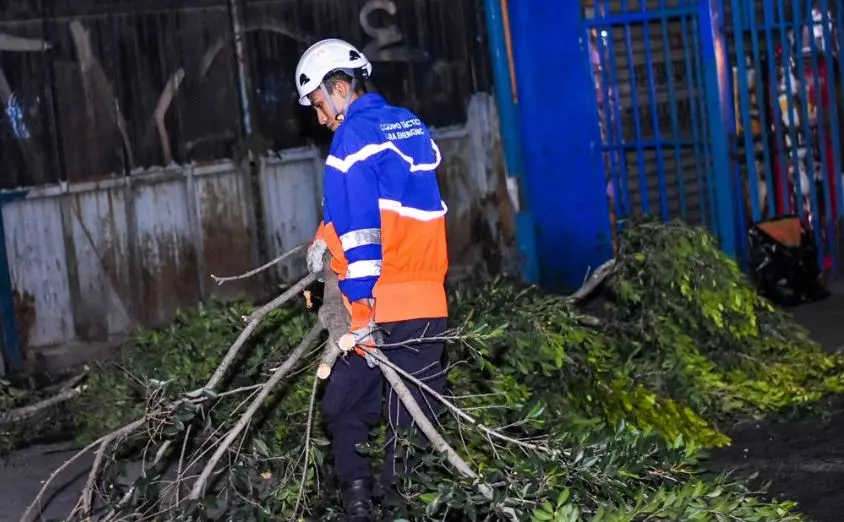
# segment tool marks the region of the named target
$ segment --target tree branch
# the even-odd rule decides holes
[[[219,277],[212,274],[211,277],[219,286],[227,282],[228,282],[246,279],[252,277],[297,254],[305,250],[309,243],[303,243],[279,256],[271,261],[259,267],[239,275],[233,276]]]
[[[266,398],[275,387],[295,366],[306,352],[312,343],[316,341],[323,329],[320,324],[315,324],[300,343],[283,364],[275,371],[273,375],[265,384],[236,424],[219,445],[194,484],[189,496],[189,500],[198,500],[204,492],[206,484],[216,465],[233,442],[247,426]]]

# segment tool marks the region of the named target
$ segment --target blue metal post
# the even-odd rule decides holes
[[[700,26],[707,112],[713,157],[712,165],[715,190],[714,220],[723,251],[731,257],[735,257],[738,249],[737,240],[738,230],[734,190],[736,186],[733,180],[732,167],[729,156],[728,129],[732,127],[732,103],[729,97],[729,83],[727,49],[722,26],[724,11],[719,0],[700,0]]]
[[[524,180],[531,196],[531,211],[536,220],[536,246],[540,270],[540,281],[548,290],[565,291],[579,287],[589,270],[593,270],[612,256],[611,233],[595,89],[590,70],[585,28],[582,23],[581,2],[554,0],[520,0],[509,5],[512,28],[516,75],[521,95],[519,105],[522,127],[525,174]]]
[[[23,367],[23,359],[19,339],[18,328],[15,313],[15,307],[14,292],[8,259],[5,238],[5,228],[1,205],[27,196],[25,191],[15,191],[0,194],[0,321],[2,325],[3,345],[6,364],[6,372],[11,374],[21,371]]]
[[[534,284],[539,283],[539,269],[537,258],[535,239],[535,222],[530,210],[528,188],[524,180],[524,167],[521,129],[518,114],[518,101],[515,89],[515,79],[512,74],[511,48],[509,34],[509,25],[505,16],[506,12],[502,5],[507,0],[485,0],[485,11],[492,62],[500,129],[505,158],[506,174],[516,182],[520,191],[516,219],[517,245],[522,261],[522,276],[526,281]]]

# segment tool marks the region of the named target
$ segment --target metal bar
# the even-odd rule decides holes
[[[612,188],[612,200],[616,217],[623,215],[623,208],[621,202],[621,194],[619,174],[620,165],[616,143],[622,139],[616,134],[614,104],[611,99],[609,75],[605,61],[605,55],[606,49],[603,44],[605,31],[599,27],[595,42],[595,52],[599,58],[597,66],[600,72],[601,99],[602,103],[598,105],[600,122],[602,129],[602,141],[601,152],[609,158],[610,183]],[[586,40],[591,42],[590,29],[586,28]],[[590,64],[593,68],[591,75],[595,76],[594,65],[590,51]],[[599,5],[603,4],[605,0],[600,0]],[[616,219],[616,229],[618,223]]]
[[[505,9],[502,0],[484,0],[484,9],[488,31],[489,42],[501,135],[505,158],[506,175],[519,181],[524,181],[524,160],[521,127],[516,91],[516,79],[510,41],[509,18],[509,14]],[[529,201],[528,184],[523,182],[519,186],[519,194],[517,202],[517,246],[523,259],[522,274],[526,281],[536,284],[539,280],[539,267],[537,258],[536,243],[533,237],[535,224],[529,206],[524,202]]]
[[[628,10],[627,0],[622,0],[621,5],[622,13],[607,15],[595,16],[586,20],[586,25],[589,27],[601,25],[627,25],[651,21],[657,18],[652,11],[632,11]],[[697,13],[697,8],[694,4],[668,8],[661,11],[658,17],[665,19],[678,18]],[[643,1],[640,6],[645,9],[646,5]]]
[[[773,5],[769,2],[765,2],[763,6],[765,35],[769,61],[769,81],[768,90],[772,104],[770,108],[773,112],[772,123],[774,130],[777,155],[773,162],[779,166],[774,186],[769,188],[769,192],[775,192],[779,203],[776,213],[791,214],[791,207],[788,189],[788,165],[786,153],[784,146],[783,117],[780,109],[779,96],[779,87],[778,70],[776,64],[774,41],[772,33],[776,25],[774,16]]]
[[[752,137],[751,120],[749,104],[749,89],[747,74],[747,68],[745,60],[744,31],[742,24],[739,0],[732,0],[734,36],[737,56],[736,63],[738,85],[735,92],[739,94],[740,116],[742,124],[748,185],[750,193],[752,216],[752,221],[760,221],[760,211],[758,197],[758,175],[756,171],[753,150],[754,146]]]
[[[661,26],[662,41],[667,70],[667,77],[668,85],[671,128],[673,138],[670,142],[673,146],[675,165],[675,171],[677,178],[677,184],[679,197],[680,217],[685,220],[687,216],[685,182],[685,174],[681,166],[679,120],[677,110],[677,100],[674,82],[674,78],[673,61],[671,57],[671,49],[667,19],[663,17],[660,22]],[[663,12],[667,9],[666,4],[666,0],[659,0],[659,7]],[[684,48],[684,53],[688,51]]]
[[[838,219],[844,215],[844,203],[843,199],[844,195],[841,176],[842,167],[841,144],[838,97],[836,93],[844,81],[844,60],[839,56],[838,62],[842,68],[840,82],[835,81],[835,60],[831,48],[834,43],[830,26],[834,21],[830,19],[829,0],[821,0],[820,3],[823,14],[822,22],[823,26],[823,36],[827,51],[825,55],[832,59],[825,59],[827,82],[829,93],[831,109],[831,120],[830,125],[832,132],[833,166],[833,187],[836,203],[835,207],[836,215],[832,216],[836,229]],[[843,18],[840,6],[836,14],[839,24]],[[838,39],[842,38],[842,34],[839,30]],[[836,264],[842,261],[836,258]],[[839,256],[843,253],[839,252]]]
[[[821,178],[821,187],[824,206],[824,211],[819,222],[826,228],[826,255],[832,254],[835,247],[835,237],[833,225],[833,210],[830,189],[831,180],[829,170],[831,166],[829,157],[830,153],[827,149],[827,135],[826,122],[831,121],[826,109],[832,109],[825,106],[825,98],[821,78],[817,44],[814,34],[814,24],[813,15],[810,8],[808,15],[808,22],[810,57],[812,80],[815,90],[816,103],[815,107],[817,118],[816,122],[818,129],[817,136],[808,129],[814,142],[819,141],[817,145],[820,152],[820,158],[821,164],[819,169],[814,169],[813,172],[819,170]],[[826,84],[827,90],[834,88],[832,84]],[[816,182],[811,185],[816,189]]]
[[[704,95],[706,91],[705,78],[703,72],[702,57],[700,52],[695,53],[692,60],[689,55],[689,25],[692,26],[693,49],[700,50],[699,27],[693,17],[684,17],[682,37],[686,55],[687,67],[693,66],[694,72],[695,88],[692,105],[693,135],[696,145],[696,162],[698,181],[702,183],[702,178],[706,178],[705,188],[708,193],[707,207],[704,211],[706,219],[705,221],[712,232],[717,235],[717,224],[715,220],[715,185],[712,179],[712,168],[711,164],[712,153],[710,140],[704,138],[709,135],[709,128]]]
[[[632,203],[630,198],[629,175],[626,154],[618,158],[621,165],[621,195],[623,198],[623,206],[626,213],[632,212]],[[612,107],[614,112],[614,124],[619,144],[626,148],[625,138],[622,123],[622,116],[620,111],[621,103],[617,87],[613,91]],[[607,33],[609,36],[608,40],[609,44],[607,56],[609,60],[609,79],[611,85],[618,87],[618,79],[616,74],[617,68],[617,63],[615,59],[614,39],[610,28]],[[608,0],[602,0],[604,3]],[[623,227],[622,223],[619,227]]]
[[[650,22],[645,22],[642,26],[643,32],[649,96],[651,107],[652,122],[654,138],[657,142],[661,142],[661,135],[659,118],[656,108],[656,97],[653,61],[650,37]],[[665,220],[669,220],[669,212],[667,194],[667,186],[665,168],[661,149],[656,149],[658,185],[662,218]],[[643,2],[643,10],[645,5]]]
[[[770,151],[767,132],[769,128],[768,119],[768,114],[764,104],[765,100],[763,84],[762,65],[759,43],[759,30],[757,25],[755,5],[751,5],[749,23],[751,35],[751,43],[755,73],[755,83],[757,100],[760,123],[760,140],[762,144],[765,181],[768,188],[767,193],[767,208],[769,213],[775,210],[774,195],[774,189]],[[768,50],[770,54],[770,46]]]
[[[837,61],[839,65],[839,89],[844,88],[844,55],[844,25],[844,8],[838,1],[835,15],[836,19],[836,34],[838,41],[838,57]],[[837,174],[838,200],[838,220],[844,219],[844,176]],[[844,170],[844,166],[840,157],[837,166],[839,170]],[[842,143],[840,137],[838,141],[834,146],[841,147]],[[837,104],[839,96],[835,96],[835,103]]]
[[[642,137],[641,124],[636,110],[639,106],[637,90],[638,92],[635,70],[633,63],[632,40],[629,25],[624,25],[625,40],[626,44],[627,64],[629,75],[630,91],[633,110],[633,115],[635,134],[635,142],[637,146],[638,173],[640,186],[642,211],[645,215],[649,213],[650,209],[647,185],[647,178],[645,168],[643,153],[641,147]],[[622,0],[622,9],[626,8],[626,1]]]
[[[720,240],[722,249],[728,256],[735,257],[737,252],[735,208],[733,202],[733,191],[734,187],[727,143],[727,128],[728,124],[726,94],[721,88],[725,81],[726,70],[719,69],[719,62],[724,63],[726,57],[718,54],[724,51],[724,42],[717,25],[717,18],[724,13],[716,8],[713,11],[711,3],[705,2],[700,5],[700,27],[707,102],[710,135],[712,144],[714,177],[715,185],[717,234]]]
[[[788,43],[788,39],[784,24],[780,23],[778,26],[780,34],[780,40],[782,47],[782,56],[783,82],[786,111],[786,116],[781,118],[788,134],[788,139],[791,143],[785,143],[785,153],[791,161],[791,166],[793,170],[793,177],[795,188],[795,207],[792,211],[798,216],[803,217],[803,204],[801,172],[798,156],[793,151],[798,142],[795,126],[796,112],[794,105],[791,60],[791,53]],[[781,22],[785,19],[782,0],[777,1],[777,14]],[[786,169],[786,182],[787,196],[790,200],[790,191],[787,182],[788,178]],[[778,109],[782,111],[782,103],[778,101]]]
[[[818,203],[815,182],[814,154],[812,148],[813,140],[809,126],[808,99],[808,92],[805,81],[798,81],[800,116],[804,142],[803,145],[806,162],[810,203],[810,215],[812,219],[819,266],[823,266],[824,250],[822,234],[823,224],[818,218]],[[797,68],[801,76],[805,76],[806,69],[804,64],[802,48],[799,42],[802,38],[800,21],[801,17],[800,0],[792,0],[793,28],[797,45],[796,53]]]

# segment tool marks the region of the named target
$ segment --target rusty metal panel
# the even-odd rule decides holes
[[[447,227],[451,276],[461,277],[469,272],[473,275],[517,274],[515,251],[515,208],[508,192],[495,103],[491,96],[481,93],[472,96],[467,105],[467,120],[465,126],[430,130],[442,153],[443,161],[437,172],[443,197],[448,207]]]
[[[189,169],[189,191],[194,194],[196,219],[198,227],[200,281],[202,285],[204,297],[227,299],[252,294],[256,291],[256,278],[230,282],[219,287],[211,281],[211,274],[223,277],[238,275],[250,270],[256,266],[256,248],[252,227],[254,221],[251,190],[248,170],[240,167],[231,162],[222,162]]]
[[[70,240],[67,259],[68,279],[71,283],[75,338],[81,341],[107,341],[110,336],[125,333],[133,326],[132,294],[125,192],[124,184],[114,183],[112,187],[102,186],[97,189],[66,194],[60,199],[65,215],[65,233]]]
[[[260,172],[260,186],[264,217],[265,238],[269,257],[273,258],[313,238],[322,216],[321,197],[322,162],[315,147],[283,151],[281,160],[267,158],[262,160]],[[290,281],[305,273],[306,269],[302,256],[281,264],[277,267],[276,276],[285,281]]]
[[[177,309],[195,306],[200,300],[199,278],[197,254],[191,223],[185,179],[180,170],[157,171],[155,176],[146,175],[133,180],[133,212],[135,244],[134,254],[138,259],[138,277],[136,295],[136,304],[140,321],[146,325],[162,324],[170,320]]]
[[[4,204],[2,210],[6,233],[5,239],[12,281],[21,346],[25,354],[29,347],[56,344],[73,338],[74,332],[70,293],[67,275],[67,260],[59,198],[33,198]]]

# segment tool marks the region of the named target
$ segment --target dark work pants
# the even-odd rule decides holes
[[[341,483],[352,480],[370,478],[372,474],[369,460],[356,451],[356,445],[368,442],[370,428],[382,419],[382,411],[386,409],[388,416],[387,444],[382,482],[385,489],[394,483],[397,470],[394,466],[395,429],[413,425],[412,420],[408,412],[391,388],[384,405],[385,382],[379,368],[370,369],[363,357],[353,354],[342,360],[338,360],[328,381],[322,403],[323,414],[332,443],[336,477]],[[392,363],[418,378],[439,393],[443,392],[446,380],[442,359],[444,347],[443,341],[407,342],[416,339],[442,336],[446,330],[447,318],[413,320],[379,325],[384,333],[384,353]],[[425,414],[433,421],[441,408],[437,400],[414,383],[404,378],[405,383]],[[395,347],[388,346],[405,342],[409,346]]]

